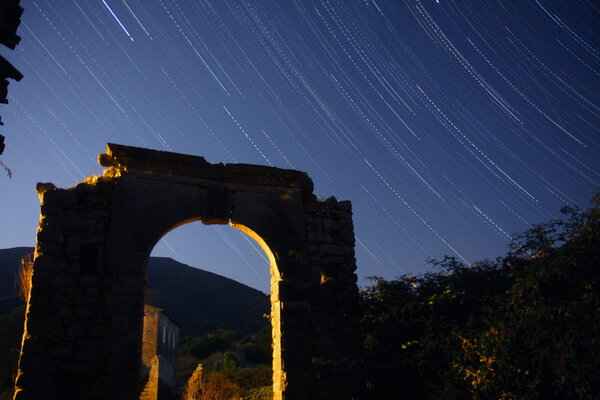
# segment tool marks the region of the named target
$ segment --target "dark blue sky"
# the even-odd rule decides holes
[[[9,87],[9,105],[1,107],[7,146],[1,160],[13,170],[14,178],[0,177],[0,248],[34,244],[39,204],[34,188],[37,181],[50,181],[65,188],[102,171],[95,159],[109,142],[201,155],[211,162],[244,162],[304,170],[314,179],[316,192],[322,199],[331,195],[353,201],[358,275],[392,277],[426,270],[425,258],[453,255],[469,262],[504,254],[511,236],[557,215],[562,205],[586,205],[600,182],[599,90],[600,82],[599,10],[593,1],[409,0],[331,1],[21,0],[25,10],[19,30],[22,40],[16,51],[1,51],[26,77]],[[206,227],[199,223],[178,228],[157,245],[153,254],[173,257],[188,264],[216,272],[267,291],[269,269],[258,246],[230,227]]]

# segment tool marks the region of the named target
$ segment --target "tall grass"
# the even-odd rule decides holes
[[[31,288],[31,280],[33,272],[33,253],[29,253],[21,258],[21,266],[18,271],[16,277],[15,283],[18,296],[27,304]]]

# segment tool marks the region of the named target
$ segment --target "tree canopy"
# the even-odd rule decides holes
[[[433,271],[419,276],[406,275],[390,281],[373,277],[374,284],[362,292],[362,321],[367,399],[425,399],[595,399],[600,393],[600,194],[592,198],[592,207],[584,211],[574,208],[563,208],[565,218],[537,225],[516,238],[506,256],[468,266],[451,257],[432,262]]]

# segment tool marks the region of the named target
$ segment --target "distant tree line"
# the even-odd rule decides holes
[[[451,257],[432,262],[435,271],[418,276],[404,275],[395,280],[374,279],[374,284],[362,292],[362,335],[364,342],[364,368],[366,376],[366,399],[437,399],[441,400],[476,399],[504,400],[565,399],[600,399],[600,194],[592,199],[592,207],[585,211],[572,208],[562,208],[565,219],[537,225],[518,237],[505,257],[468,266]]]

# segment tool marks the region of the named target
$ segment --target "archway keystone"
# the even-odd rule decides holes
[[[152,248],[167,232],[184,223],[199,220],[206,224],[229,224],[253,237],[267,253],[271,264],[271,309],[273,329],[273,370],[275,399],[349,399],[356,395],[357,327],[358,291],[356,284],[353,228],[350,202],[331,199],[321,202],[315,198],[311,179],[303,172],[246,164],[210,164],[201,157],[110,144],[98,160],[106,169],[101,177],[91,177],[71,189],[58,189],[50,184],[38,184],[42,206],[34,262],[32,283],[14,399],[134,399],[138,397],[146,264]]]

